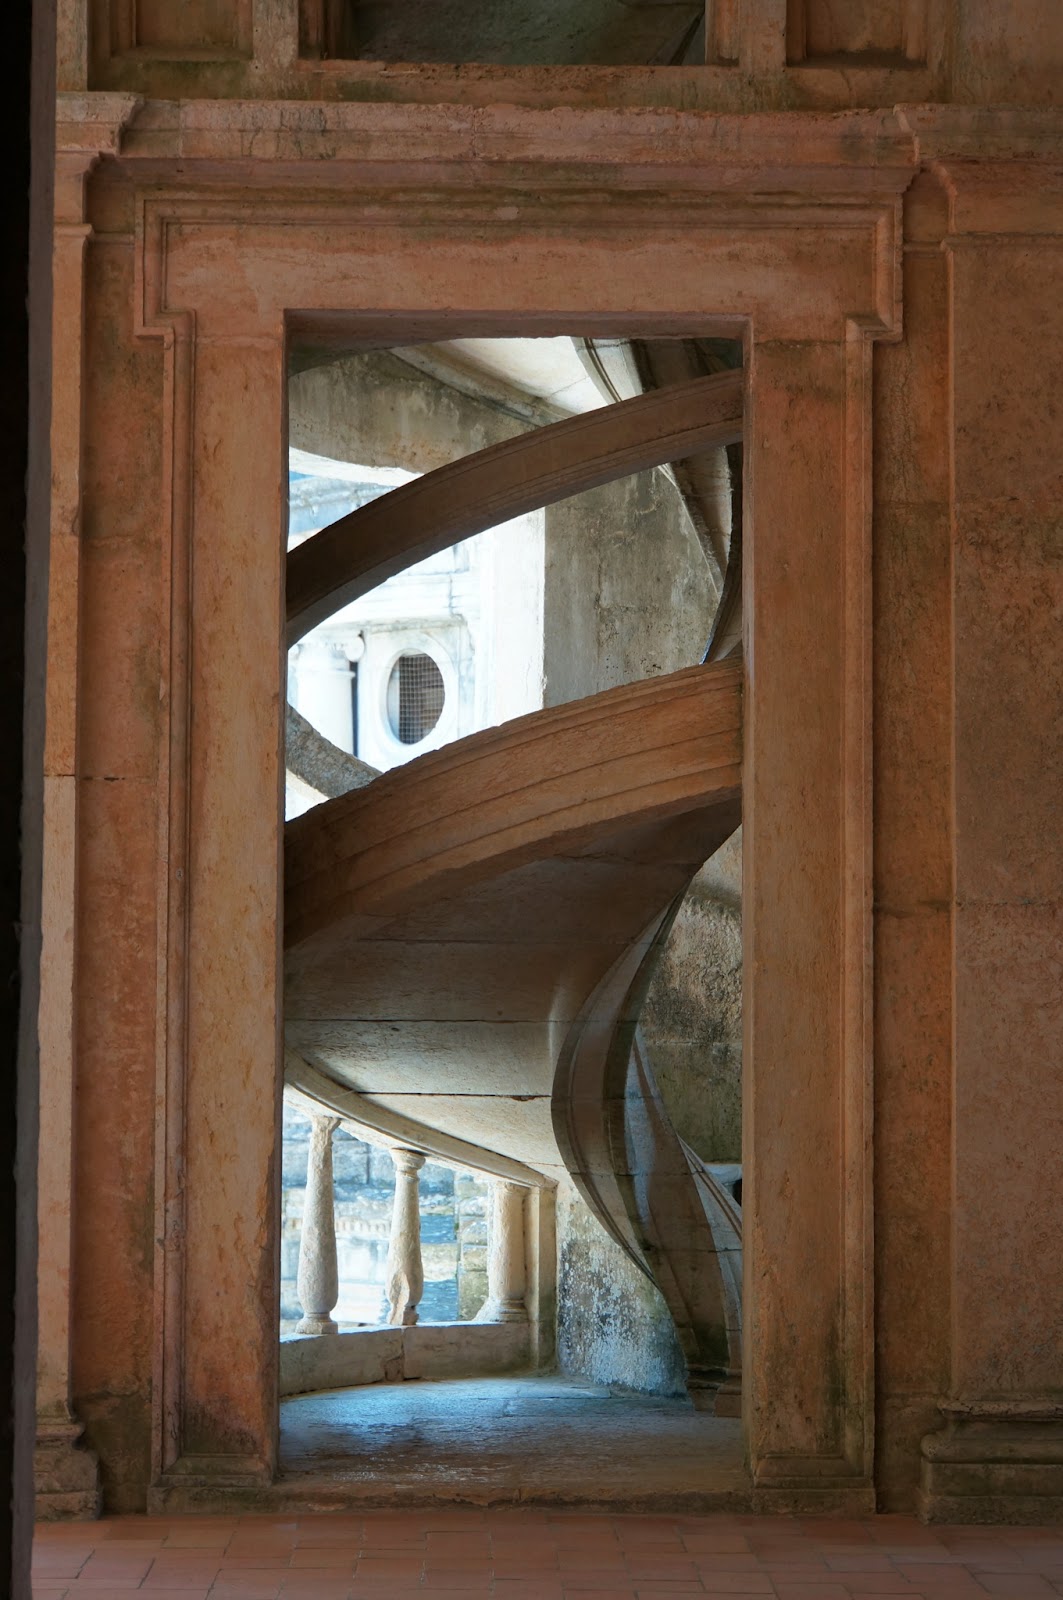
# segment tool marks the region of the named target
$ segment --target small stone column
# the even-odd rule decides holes
[[[353,753],[354,739],[351,662],[342,647],[325,639],[307,637],[295,648],[290,659],[289,671],[294,674],[293,702],[302,715],[333,743],[346,752]]]
[[[488,1298],[475,1320],[487,1322],[525,1322],[528,1317],[524,1296],[526,1287],[524,1205],[526,1190],[524,1186],[507,1180],[492,1180],[492,1206],[488,1236]]]
[[[320,1335],[337,1332],[337,1325],[331,1315],[338,1298],[338,1271],[335,1226],[332,1138],[340,1118],[316,1114],[312,1119],[308,1166],[297,1275],[297,1293],[304,1314],[296,1329],[299,1334]]]
[[[390,1152],[396,1171],[396,1183],[386,1271],[386,1297],[388,1304],[388,1324],[395,1326],[413,1326],[418,1320],[417,1306],[423,1290],[424,1279],[421,1252],[419,1202],[419,1173],[426,1159],[424,1154],[410,1149],[392,1148]]]

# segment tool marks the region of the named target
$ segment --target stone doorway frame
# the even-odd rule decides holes
[[[112,129],[111,153],[135,192],[135,337],[162,342],[165,366],[162,430],[168,550],[158,851],[157,1126],[153,1508],[209,1503],[268,1482],[277,1468],[276,1193],[279,1160],[284,456],[286,347],[293,330],[354,344],[498,333],[731,334],[747,341],[746,688],[744,928],[745,1428],[754,1493],[763,1507],[872,1509],[873,1398],[871,1144],[870,461],[872,341],[899,336],[900,197],[912,174],[910,147],[879,113],[821,120],[794,150],[786,118],[379,105],[287,106],[218,102],[165,107],[139,140]],[[241,1129],[220,1160],[209,1129]]]

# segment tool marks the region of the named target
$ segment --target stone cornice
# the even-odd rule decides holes
[[[575,159],[583,164],[656,167],[704,165],[716,168],[908,167],[911,163],[911,137],[892,112],[727,115],[642,108],[570,108],[532,109],[502,105],[481,108],[428,104],[336,104],[305,102],[172,101],[147,103],[130,144],[130,154],[166,143],[176,154],[195,159],[237,150],[253,159],[409,159],[546,162]]]
[[[150,100],[132,93],[60,93],[57,102],[57,142],[60,152],[94,152],[142,163],[195,163],[205,176],[222,169],[229,178],[264,167],[379,163],[418,167],[474,163],[480,166],[565,167],[574,173],[639,174],[667,182],[669,173],[698,174],[704,187],[716,189],[894,191],[904,187],[914,166],[933,161],[1058,161],[1063,153],[1063,112],[1043,108],[900,105],[893,110],[741,114],[639,107],[550,107],[262,100]]]
[[[157,179],[161,169],[180,162],[183,178],[216,179],[257,183],[269,177],[280,181],[312,163],[326,173],[357,165],[420,173],[451,167],[562,171],[573,184],[599,177],[611,183],[666,185],[677,182],[705,190],[766,193],[895,194],[907,186],[914,161],[914,139],[892,112],[719,114],[655,109],[476,107],[446,105],[224,100],[157,101],[115,94],[59,95],[59,149],[116,154]]]
[[[1015,162],[1048,161],[1057,162],[1063,159],[1063,111],[1057,109],[1013,106],[986,107],[930,104],[897,106],[898,123],[914,139],[916,160],[921,164],[936,161],[965,160]]]
[[[117,154],[122,149],[125,135],[144,103],[142,97],[133,93],[87,92],[83,93],[60,93],[57,97],[56,147],[59,154],[83,153],[88,155]]]

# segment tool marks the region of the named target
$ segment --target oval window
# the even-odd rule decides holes
[[[411,745],[421,742],[438,723],[444,707],[445,693],[443,679],[437,664],[427,653],[408,652],[401,655],[393,666],[387,688],[387,716],[392,733],[402,744]]]

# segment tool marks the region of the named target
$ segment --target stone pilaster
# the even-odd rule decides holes
[[[51,532],[49,583],[49,669],[46,702],[42,902],[41,996],[38,1019],[40,1046],[40,1146],[38,1160],[38,1344],[35,1465],[36,1515],[41,1520],[96,1517],[101,1507],[97,1457],[84,1446],[71,1395],[71,1349],[76,1157],[74,1103],[77,1035],[78,733],[77,702],[80,614],[81,539],[80,508],[82,437],[85,251],[92,234],[85,212],[85,182],[99,155],[93,150],[58,155],[55,192]]]
[[[298,1334],[321,1335],[338,1332],[331,1314],[338,1298],[338,1272],[335,1227],[332,1144],[333,1133],[339,1124],[338,1117],[313,1116],[309,1149],[307,1178],[297,1274],[297,1293],[304,1314],[297,1327]]]
[[[1059,1221],[1063,1200],[1058,1130],[1063,1127],[1062,1018],[1059,1001],[1060,948],[1063,937],[1063,843],[1058,801],[1063,783],[1063,669],[1058,652],[1063,576],[1060,552],[1063,494],[1058,465],[1063,446],[1057,379],[1063,348],[1056,277],[1063,231],[1063,186],[1043,172],[1011,162],[969,162],[957,155],[936,166],[948,188],[948,318],[951,513],[948,531],[952,654],[950,679],[952,844],[951,983],[940,1004],[951,1026],[950,1125],[940,1143],[950,1156],[951,1236],[948,1240],[950,1371],[939,1405],[944,1427],[923,1437],[920,1507],[927,1520],[952,1522],[1042,1523],[1063,1517],[1063,1404],[1059,1393],[1063,1284],[1059,1269]],[[980,379],[993,372],[993,401]]]

